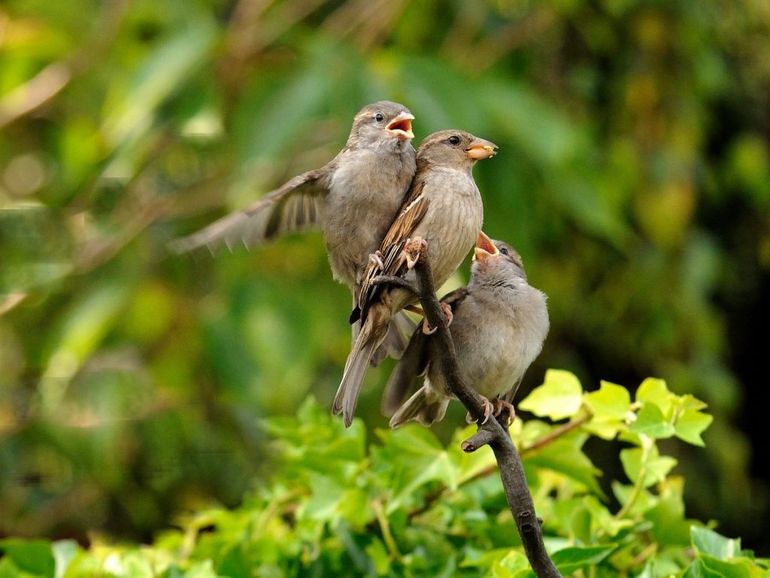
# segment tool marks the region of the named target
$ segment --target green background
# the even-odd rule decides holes
[[[650,374],[667,379],[670,389],[704,398],[716,419],[705,435],[709,450],[673,448],[687,481],[688,514],[721,521],[721,532],[743,536],[745,545],[767,553],[766,520],[770,517],[765,414],[762,404],[770,280],[770,8],[765,0],[728,1],[359,1],[69,0],[6,0],[0,11],[0,535],[86,538],[89,531],[146,540],[180,511],[216,502],[235,506],[246,489],[266,483],[272,459],[256,417],[293,414],[310,392],[328,406],[349,348],[349,294],[331,280],[319,233],[294,236],[248,253],[168,257],[165,243],[251,201],[292,176],[328,161],[345,141],[354,112],[380,97],[404,102],[415,115],[416,142],[434,130],[457,126],[497,143],[501,152],[474,170],[486,204],[485,230],[518,247],[532,283],[549,295],[552,328],[542,355],[528,373],[522,394],[542,381],[546,366],[568,369],[596,388],[600,378],[634,385]],[[371,371],[358,410],[369,427],[384,427],[378,401],[390,364]],[[619,468],[616,452],[593,456],[608,482]],[[446,440],[463,415],[455,407],[439,431]],[[468,278],[464,266],[451,284]]]

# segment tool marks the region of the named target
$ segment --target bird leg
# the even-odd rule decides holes
[[[497,398],[492,401],[494,412],[493,414],[504,427],[509,427],[514,420],[516,415],[515,409],[512,403],[502,399]]]
[[[495,411],[495,407],[493,403],[487,398],[483,396],[480,396],[484,407],[483,420],[480,421],[480,423],[472,418],[470,414],[466,414],[466,423],[470,424],[477,423],[478,425],[482,425],[486,424],[489,418],[493,416]]]
[[[444,302],[440,302],[441,311],[444,315],[446,322],[447,327],[449,327],[453,320],[453,314],[452,309],[450,305]],[[433,334],[437,328],[431,327],[427,319],[428,318],[423,318],[422,330],[424,334],[429,335]]]
[[[427,243],[421,236],[417,236],[406,240],[402,253],[406,263],[408,270],[412,270],[422,254],[427,250]]]

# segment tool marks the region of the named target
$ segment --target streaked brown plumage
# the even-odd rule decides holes
[[[471,173],[475,161],[495,155],[495,144],[459,130],[446,130],[427,136],[417,152],[417,171],[403,208],[391,226],[378,252],[381,263],[371,262],[364,274],[355,309],[350,322],[361,321],[361,329],[354,342],[333,406],[334,413],[343,413],[346,426],[351,423],[366,368],[387,334],[391,320],[406,306],[416,302],[416,295],[403,288],[373,285],[371,280],[380,275],[399,276],[414,282],[414,272],[407,266],[404,250],[409,240],[420,238],[427,242],[429,257],[436,285],[441,286],[458,267],[472,247],[481,228],[483,217],[482,199]]]

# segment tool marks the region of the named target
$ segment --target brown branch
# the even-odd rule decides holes
[[[464,451],[473,451],[482,445],[489,445],[497,461],[506,497],[528,559],[537,577],[561,577],[546,551],[543,541],[541,524],[536,515],[533,500],[528,488],[526,478],[520,456],[507,431],[496,419],[489,419],[479,427],[478,432],[463,444]],[[439,340],[441,354],[439,363],[447,383],[455,396],[466,408],[471,416],[479,423],[484,419],[484,399],[474,390],[467,385],[461,374],[454,344],[448,329],[435,291],[431,269],[427,254],[424,250],[415,267],[419,283],[419,296],[425,316],[431,327],[437,328],[434,338]]]

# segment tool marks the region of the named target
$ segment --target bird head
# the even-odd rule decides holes
[[[412,122],[415,118],[409,110],[401,104],[389,101],[380,101],[368,105],[361,109],[355,117],[348,144],[352,142],[369,147],[378,145],[391,146],[406,146],[414,137],[412,129]]]
[[[503,279],[512,279],[519,278],[526,281],[526,275],[521,257],[513,247],[504,242],[490,239],[482,230],[478,236],[474,250],[472,269],[473,280],[489,280],[493,282]]]
[[[453,129],[441,131],[430,135],[423,140],[418,151],[418,159],[433,165],[454,166],[466,166],[471,167],[476,161],[492,157],[497,153],[497,145],[487,140],[475,136],[467,132]]]

